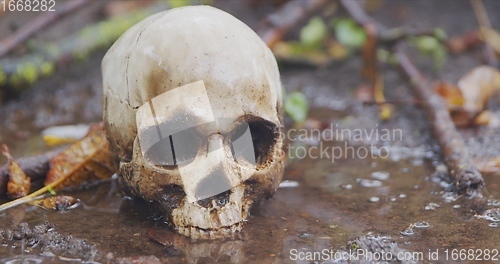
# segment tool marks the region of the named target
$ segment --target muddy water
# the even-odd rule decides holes
[[[33,263],[77,262],[81,259],[102,262],[114,262],[124,257],[123,261],[138,258],[146,263],[155,260],[172,263],[190,262],[199,263],[221,262],[226,263],[256,262],[263,263],[302,263],[299,258],[308,252],[322,252],[326,249],[335,252],[348,252],[354,245],[348,243],[358,237],[385,237],[385,243],[395,248],[395,252],[406,252],[416,260],[429,261],[429,253],[443,262],[447,257],[450,261],[452,249],[500,249],[498,228],[490,227],[488,221],[474,218],[472,213],[458,206],[466,204],[462,198],[449,195],[444,191],[447,184],[436,171],[442,169],[439,158],[430,146],[403,147],[410,142],[387,144],[388,153],[365,157],[363,149],[370,147],[381,149],[384,145],[374,140],[369,144],[355,141],[331,141],[313,136],[312,130],[303,131],[296,129],[294,133],[289,133],[288,145],[290,158],[285,177],[286,182],[276,193],[274,197],[256,206],[242,232],[236,237],[222,241],[192,241],[174,233],[151,211],[146,203],[122,197],[119,193],[116,181],[107,182],[83,191],[66,193],[82,200],[80,206],[67,212],[48,211],[34,206],[23,206],[0,213],[0,227],[13,229],[21,222],[27,222],[31,228],[48,221],[54,226],[51,231],[84,240],[93,247],[93,256],[63,253],[52,255],[46,252],[40,256],[41,245],[33,247],[26,246],[27,240],[4,241],[0,248],[1,262],[16,263],[29,260]],[[357,123],[363,121],[353,112],[323,109],[319,111],[311,111],[311,116],[323,122],[367,129],[374,127]],[[353,151],[332,160],[314,146],[332,150]],[[487,177],[489,191],[493,199],[499,195],[498,179]],[[404,134],[416,127],[401,125]],[[301,159],[303,149],[310,153]],[[324,260],[330,260],[331,255],[322,255]],[[395,123],[381,127],[396,127]],[[145,261],[145,256],[156,256]]]

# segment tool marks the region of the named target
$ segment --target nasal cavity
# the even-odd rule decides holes
[[[223,148],[223,139],[221,135],[217,133],[213,134],[211,134],[208,138],[207,150],[207,154],[213,151],[215,151],[221,148]]]
[[[195,195],[198,200],[203,200],[227,191],[231,189],[232,187],[229,180],[226,176],[222,168],[218,168],[203,179],[199,182],[196,188]],[[203,206],[199,201],[198,203]]]

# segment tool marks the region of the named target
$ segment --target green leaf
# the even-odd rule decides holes
[[[431,53],[432,51],[440,47],[440,43],[435,37],[429,36],[419,36],[421,37],[416,37],[413,42],[416,47],[422,52],[427,53]]]
[[[327,28],[322,19],[318,17],[312,17],[309,21],[307,25],[302,28],[300,32],[300,39],[301,43],[307,46],[312,47],[316,47],[321,44],[325,38],[327,34]]]
[[[286,96],[284,104],[284,109],[287,114],[297,123],[305,121],[308,111],[308,106],[306,97],[300,92],[296,91]]]
[[[191,1],[189,0],[166,0],[168,4],[171,8],[176,8],[186,6],[191,4]]]
[[[334,22],[334,26],[336,38],[340,43],[348,47],[357,48],[363,46],[366,40],[366,35],[364,29],[356,24],[353,20],[349,19],[341,19]]]
[[[445,46],[435,37],[431,36],[422,36],[416,37],[411,39],[411,43],[423,54],[430,56],[433,60],[435,70],[440,71],[444,65],[447,58],[447,50]]]
[[[434,29],[434,36],[438,39],[442,41],[444,41],[448,39],[448,37],[444,29],[438,27]]]

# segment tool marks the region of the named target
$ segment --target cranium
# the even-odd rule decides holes
[[[120,172],[124,183],[133,194],[158,206],[178,232],[189,237],[211,239],[228,236],[240,230],[248,215],[252,204],[264,197],[271,198],[281,180],[284,168],[284,157],[282,149],[281,88],[278,67],[273,54],[254,31],[230,14],[209,6],[194,6],[174,9],[152,15],[126,31],[107,52],[102,62],[104,101],[104,123],[110,145],[119,158]]]

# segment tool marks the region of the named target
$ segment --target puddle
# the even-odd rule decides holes
[[[224,263],[257,262],[265,263],[278,262],[294,263],[295,253],[327,249],[337,252],[345,252],[349,247],[349,241],[367,234],[381,235],[405,252],[425,252],[444,249],[477,247],[479,242],[492,248],[500,246],[499,236],[491,231],[497,228],[498,208],[485,213],[484,219],[475,219],[470,213],[462,211],[451,202],[446,202],[446,196],[440,184],[432,181],[430,176],[435,172],[434,159],[425,159],[422,165],[414,165],[411,158],[395,162],[389,158],[344,159],[334,163],[327,159],[305,158],[291,161],[287,168],[284,181],[273,198],[256,206],[242,232],[235,238],[222,241],[192,241],[169,230],[163,222],[157,218],[145,202],[124,198],[120,195],[115,181],[105,183],[87,190],[65,193],[81,200],[81,205],[69,211],[59,212],[49,211],[33,206],[21,206],[0,214],[0,228],[12,230],[22,222],[26,222],[31,228],[49,221],[54,232],[84,240],[98,252],[84,260],[113,261],[121,257],[143,258],[150,255],[168,263],[195,262],[220,262]],[[0,247],[0,254],[3,262],[18,263],[22,260],[37,263],[44,261],[65,263],[76,256],[53,255],[58,250],[52,250],[46,246],[23,247],[24,240],[4,240]],[[498,199],[491,199],[487,202],[490,207],[499,207]],[[338,143],[330,142],[326,146],[333,146]]]

